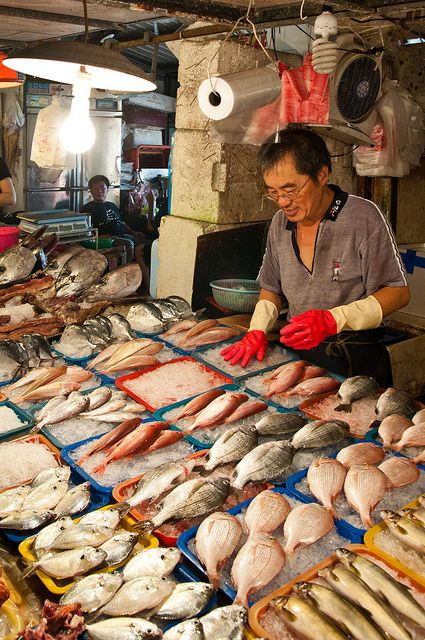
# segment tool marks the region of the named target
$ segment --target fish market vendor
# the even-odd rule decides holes
[[[389,222],[373,202],[345,192],[329,182],[331,167],[331,157],[323,139],[311,130],[290,128],[280,133],[280,143],[264,143],[259,153],[259,166],[267,188],[266,197],[280,206],[270,225],[266,249],[259,275],[261,291],[248,331],[242,340],[221,351],[225,360],[245,366],[254,356],[260,361],[264,358],[268,343],[265,334],[274,327],[281,309],[287,308],[289,323],[280,332],[280,343],[297,351],[300,357],[343,376],[371,375],[384,387],[392,383],[390,358],[383,342],[382,319],[408,304],[409,296],[406,275]]]

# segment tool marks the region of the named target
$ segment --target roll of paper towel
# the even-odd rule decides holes
[[[270,65],[265,67],[224,76],[217,76],[209,78],[203,81],[198,90],[198,102],[201,110],[207,117],[213,120],[222,120],[236,113],[260,107],[272,101],[278,97],[280,90],[281,82],[275,66]]]

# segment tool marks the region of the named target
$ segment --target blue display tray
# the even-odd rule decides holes
[[[64,360],[66,364],[70,363],[71,364],[78,364],[83,367],[101,351],[98,351],[89,356],[83,357],[76,357],[76,358],[66,355],[56,348],[56,343],[52,343],[52,350],[56,355]]]
[[[18,436],[21,436],[28,432],[32,428],[34,424],[34,420],[33,416],[29,413],[23,410],[19,407],[9,400],[5,400],[0,403],[0,407],[3,406],[10,408],[18,417],[21,421],[25,421],[27,423],[20,427],[10,430],[6,432],[0,433],[0,442],[1,442],[13,439]]]
[[[160,342],[166,346],[177,352],[181,355],[191,355],[191,351],[182,348],[177,346],[171,342],[166,340],[166,339],[161,338],[161,334],[157,334],[152,338],[156,341]]]
[[[109,496],[99,493],[92,486],[90,490],[91,494],[91,499],[87,508],[80,513],[76,514],[72,518],[78,518],[85,514],[96,510],[108,504],[109,500]],[[9,541],[19,544],[24,540],[29,537],[35,536],[44,527],[38,527],[37,529],[33,529],[25,532],[20,532],[10,529],[2,529],[1,531]],[[73,470],[71,470],[70,482],[74,485],[81,484],[81,477]]]
[[[199,525],[188,530],[180,535],[177,542],[177,546],[186,557],[202,575],[206,576],[205,569],[198,558],[189,548],[189,543],[196,535]],[[306,496],[295,496],[287,489],[280,487],[276,487],[270,490],[284,495],[290,498],[294,498],[305,504],[315,502]],[[236,591],[229,585],[225,585],[219,589],[232,601],[236,598]],[[227,512],[233,515],[237,515],[249,505],[253,498],[232,508]],[[347,544],[354,541],[347,535],[347,531],[342,528],[340,521],[336,520],[335,527],[340,535],[347,538]]]

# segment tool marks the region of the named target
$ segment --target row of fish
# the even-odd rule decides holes
[[[4,392],[8,397],[18,404],[25,402],[37,402],[43,400],[48,400],[57,396],[67,396],[72,392],[79,391],[83,383],[92,379],[94,374],[78,366],[59,365],[51,367],[39,367],[32,370],[15,382],[5,387]]]
[[[425,610],[406,587],[388,572],[363,555],[342,548],[336,550],[337,562],[319,571],[320,582],[298,582],[291,593],[273,598],[262,620],[262,624],[269,630],[272,638],[280,638],[284,629],[288,629],[308,640],[323,638],[330,640],[343,640],[349,638],[356,640],[383,640],[390,637],[394,640],[411,640],[414,631],[418,632],[425,627]]]
[[[378,436],[382,439],[383,447],[387,449],[392,449],[398,452],[417,447],[425,447],[425,410],[423,409],[416,412],[411,419],[404,416],[394,414],[386,417],[379,426],[378,431]],[[413,458],[414,462],[420,463],[425,461],[425,449]]]
[[[65,327],[60,339],[56,345],[58,351],[69,357],[76,358],[82,358],[91,356],[112,343],[119,343],[133,339],[134,335],[128,322],[121,314],[112,314],[108,316],[100,316],[87,320],[81,324],[72,324]]]
[[[399,512],[395,512],[387,510],[381,512],[381,515],[388,528],[389,532],[399,541],[408,548],[413,549],[421,554],[425,554],[425,496],[423,495],[418,497],[416,506],[403,508]]]
[[[92,360],[88,364],[88,368],[97,370],[103,373],[110,374],[116,372],[142,368],[158,364],[155,354],[162,350],[165,345],[147,338],[136,338],[120,344],[111,344],[104,349]]]
[[[172,295],[165,298],[160,298],[145,302],[138,303],[131,306],[127,315],[127,319],[133,330],[151,334],[158,333],[172,325],[182,320],[195,317],[189,304],[183,297]]]
[[[267,391],[263,394],[267,397],[271,397],[276,394],[283,397],[302,396],[309,396],[332,391],[338,388],[340,384],[338,380],[325,375],[325,370],[319,367],[311,365],[303,360],[286,363],[266,374],[263,379],[263,384],[267,386]]]
[[[50,366],[53,361],[50,345],[45,337],[40,335],[32,334],[22,336],[21,341],[9,340],[4,340],[0,341],[0,381],[12,381],[26,374],[30,369],[42,366]]]
[[[243,525],[237,517],[227,513],[216,512],[210,515],[201,523],[197,531],[195,542],[196,554],[206,569],[207,574],[214,587],[218,588],[220,584],[220,570],[228,560],[237,551],[232,563],[231,578],[237,592],[235,602],[247,606],[249,595],[263,588],[284,569],[287,556],[292,556],[297,549],[311,545],[331,531],[334,526],[334,520],[329,511],[322,506],[314,503],[300,504],[292,508],[286,498],[281,494],[270,490],[266,490],[257,495],[250,503],[244,515]],[[270,534],[283,525],[284,546]],[[244,529],[248,536],[243,545],[239,546],[244,535]]]
[[[217,320],[211,319],[200,321],[193,319],[186,319],[174,324],[165,332],[159,336],[165,340],[175,342],[175,344],[183,349],[190,349],[227,340],[240,334],[240,330],[220,325]]]

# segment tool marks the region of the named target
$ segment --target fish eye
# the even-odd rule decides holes
[[[163,560],[166,558],[165,554],[161,554],[160,559]]]

